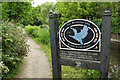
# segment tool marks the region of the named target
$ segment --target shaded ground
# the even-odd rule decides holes
[[[30,52],[29,52],[27,57],[25,57],[24,62],[23,66],[22,64],[20,68],[21,72],[15,77],[18,78],[51,78],[51,72],[49,64],[48,59],[43,51],[39,50],[42,48],[37,44],[27,35],[26,35],[25,30],[23,33],[25,34],[27,38],[27,43],[30,47],[29,50],[30,48]]]

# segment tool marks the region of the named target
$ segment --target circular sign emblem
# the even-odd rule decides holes
[[[69,21],[62,26],[59,32],[59,43],[60,49],[73,50],[85,51],[89,51],[100,52],[100,47],[101,33],[98,27],[92,22],[88,20],[82,19],[76,19]]]

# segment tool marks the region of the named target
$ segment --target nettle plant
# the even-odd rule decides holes
[[[1,63],[3,67],[1,68],[3,68],[2,71],[2,77],[5,78],[10,78],[15,77],[15,76],[19,71],[19,67],[21,63],[23,63],[24,56],[26,56],[28,52],[28,44],[27,46],[25,38],[22,33],[22,28],[17,25],[17,27],[15,23],[11,22],[2,22],[2,61]]]

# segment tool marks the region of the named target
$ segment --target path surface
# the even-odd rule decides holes
[[[27,56],[26,58],[25,56],[24,63],[25,64],[21,65],[20,70],[22,71],[15,77],[18,78],[51,78],[51,72],[49,64],[48,59],[43,51],[39,50],[42,48],[37,44],[27,35],[26,34],[25,31],[23,31],[24,35],[26,35],[27,38],[27,43],[30,47],[30,49],[29,47],[30,51]]]

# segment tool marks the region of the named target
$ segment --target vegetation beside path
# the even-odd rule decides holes
[[[16,74],[20,72],[19,67],[23,62],[24,58],[24,56],[26,56],[28,52],[28,44],[27,46],[25,38],[22,34],[22,29],[16,22],[16,24],[13,22],[8,22],[2,21],[2,25],[1,23],[2,29],[2,60],[0,62],[0,69],[2,72],[0,72],[1,73],[2,73],[2,78],[13,78],[17,75]]]

